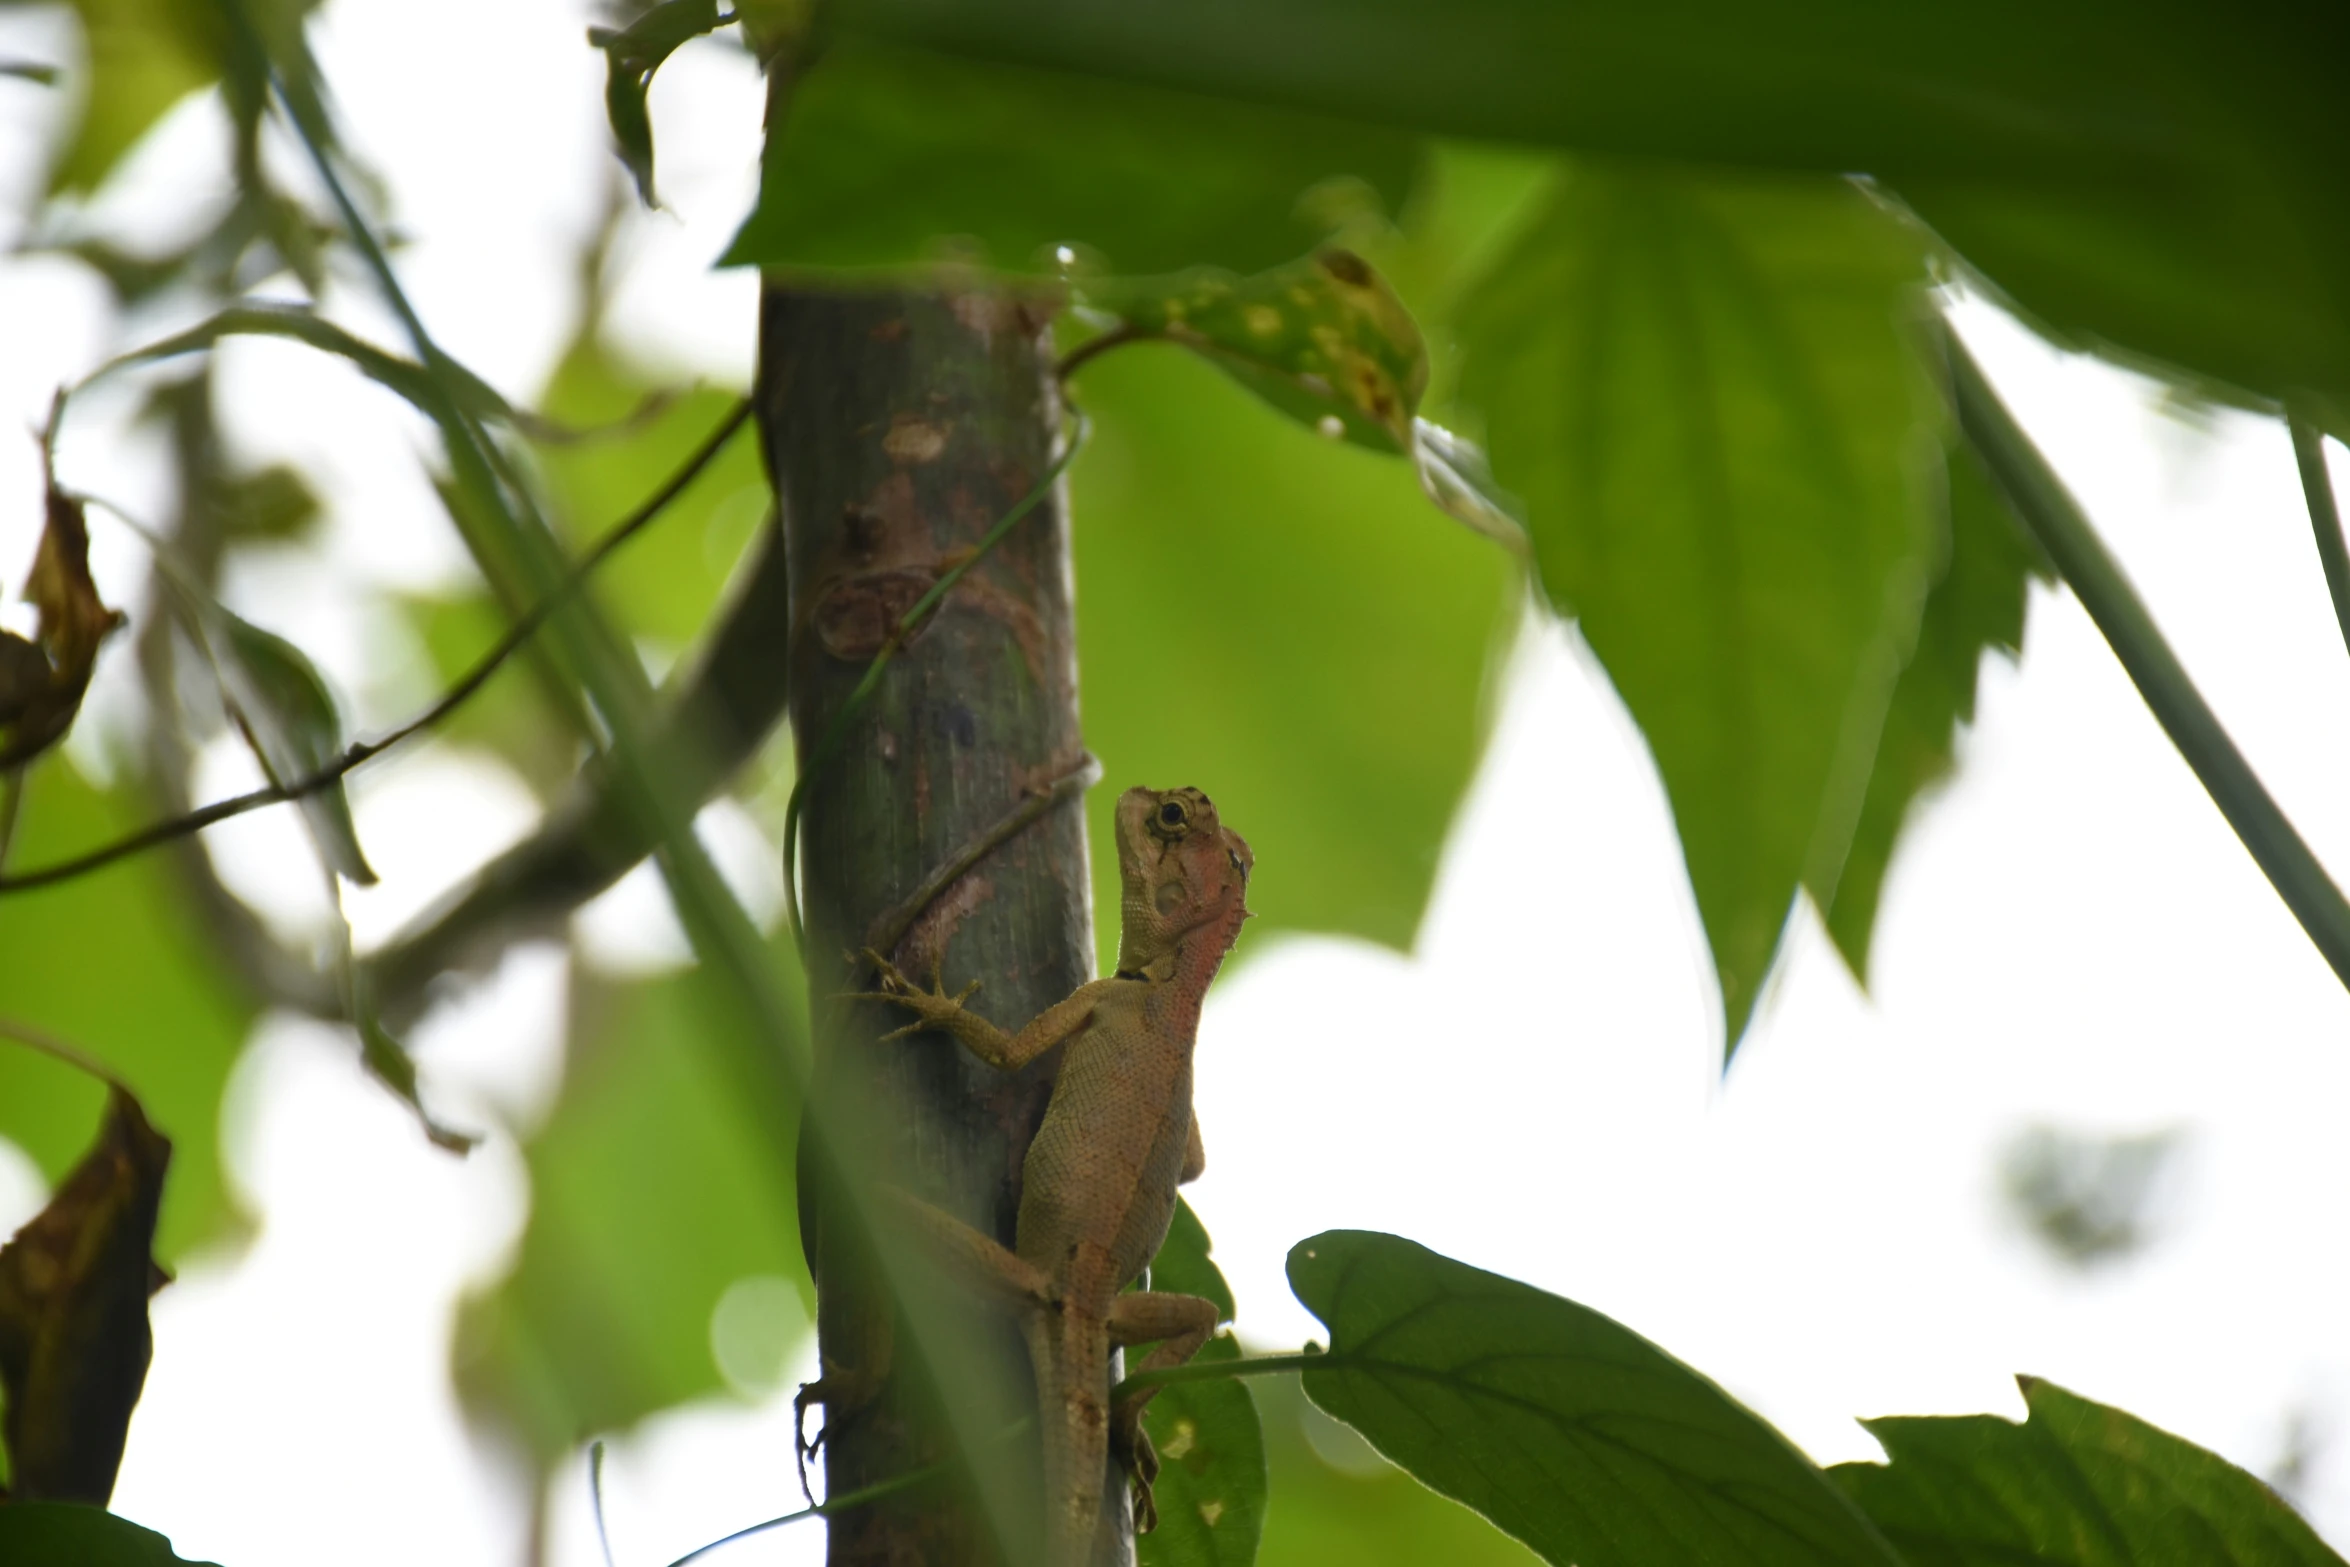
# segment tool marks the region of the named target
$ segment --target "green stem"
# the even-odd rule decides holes
[[[1179,1366],[1135,1373],[1122,1380],[1112,1391],[1111,1400],[1113,1404],[1138,1392],[1176,1384],[1344,1367],[1346,1359],[1323,1350],[1308,1350],[1296,1353],[1250,1357],[1225,1361],[1193,1362]]]
[[[2317,546],[2338,623],[2346,644],[2350,647],[2350,546],[2345,537],[2325,458],[2322,432],[2301,417],[2288,415],[2288,424]]]
[[[2108,642],[2152,713],[2344,986],[2350,987],[2350,906],[2235,746],[2163,637],[2144,604],[2075,501],[2000,400],[1955,335],[1944,331],[1951,390],[1959,426],[1986,465],[2013,509],[2035,536]]]
[[[786,807],[783,854],[785,912],[791,937],[805,967],[809,967],[797,881],[797,839],[806,786],[835,754],[852,719],[875,689],[889,661],[958,582],[992,550],[1015,526],[1048,496],[1087,439],[1091,426],[1082,413],[1077,413],[1075,431],[1038,483],[996,522],[967,556],[946,572],[899,618],[843,704],[837,709],[795,779]]]

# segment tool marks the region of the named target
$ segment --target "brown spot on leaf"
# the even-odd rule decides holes
[[[1370,286],[1373,276],[1367,263],[1350,251],[1334,247],[1322,251],[1317,259],[1325,271],[1340,282],[1359,287]]]

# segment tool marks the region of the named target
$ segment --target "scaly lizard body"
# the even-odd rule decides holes
[[[963,1007],[961,998],[919,990],[876,955],[885,998],[917,1014],[913,1030],[944,1030],[992,1065],[1012,1071],[1064,1041],[1066,1049],[1045,1117],[1027,1155],[1013,1252],[937,1209],[907,1200],[915,1221],[977,1276],[1019,1303],[1036,1375],[1044,1440],[1050,1567],[1091,1567],[1113,1420],[1145,1487],[1153,1464],[1138,1422],[1147,1393],[1112,1411],[1108,1405],[1111,1346],[1158,1342],[1143,1368],[1180,1364],[1215,1331],[1218,1309],[1199,1297],[1147,1291],[1121,1294],[1154,1257],[1172,1221],[1178,1183],[1197,1175],[1202,1159],[1191,1103],[1192,1053],[1204,994],[1248,915],[1243,899],[1252,856],[1199,790],[1131,790],[1120,798],[1115,817],[1124,909],[1117,974],[1088,983],[1011,1035]]]

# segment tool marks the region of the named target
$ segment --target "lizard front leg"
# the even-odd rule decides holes
[[[1131,1370],[1135,1373],[1164,1369],[1186,1363],[1215,1332],[1222,1315],[1216,1303],[1203,1297],[1156,1291],[1140,1291],[1116,1296],[1107,1319],[1111,1344],[1126,1345],[1157,1341],[1157,1347]],[[1156,1453],[1141,1423],[1142,1412],[1157,1390],[1147,1388],[1120,1401],[1111,1410],[1111,1439],[1114,1449],[1125,1456],[1134,1489],[1138,1532],[1149,1533],[1157,1522],[1152,1487],[1158,1468]]]
[[[918,1021],[883,1037],[888,1038],[930,1030],[946,1031],[984,1061],[1007,1072],[1019,1069],[1080,1030],[1091,1017],[1100,997],[1118,980],[1093,980],[1037,1016],[1014,1035],[968,1009],[963,1002],[978,989],[977,982],[951,997],[940,987],[926,991],[913,984],[881,954],[867,951],[862,956],[876,968],[882,988],[877,991],[851,993],[853,999],[886,1000],[914,1012]]]

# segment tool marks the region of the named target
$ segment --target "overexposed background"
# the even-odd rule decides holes
[[[1198,1093],[1211,1167],[1192,1195],[1238,1293],[1243,1336],[1285,1348],[1318,1330],[1282,1283],[1287,1246],[1332,1225],[1384,1228],[1596,1305],[1708,1371],[1826,1462],[1875,1454],[1855,1416],[1985,1410],[2021,1415],[2011,1375],[2028,1371],[2129,1409],[2268,1475],[2293,1467],[2297,1498],[2331,1539],[2350,1543],[2350,1260],[2333,1240],[2350,1183],[2350,1002],[2179,761],[2070,595],[2035,589],[2021,666],[1992,661],[1955,782],[1919,810],[1886,887],[1871,994],[1860,992],[1807,909],[1726,1079],[1702,939],[1656,774],[1634,727],[1571,628],[1529,631],[1500,692],[1498,728],[1411,958],[1328,939],[1263,942],[1217,988],[1202,1028]],[[522,1161],[503,1139],[460,1164],[430,1150],[332,1032],[280,1017],[258,1027],[227,1105],[232,1175],[261,1228],[241,1254],[191,1261],[155,1305],[158,1350],[115,1503],[193,1555],[245,1567],[315,1561],[514,1564],[528,1523],[520,1469],[466,1432],[445,1373],[454,1300],[502,1271],[528,1210]],[[2350,664],[2331,616],[2281,425],[2172,407],[2149,382],[2049,349],[1985,306],[1964,307],[1961,328],[2137,580],[2198,681],[2322,858],[2350,868]],[[561,0],[329,0],[315,38],[354,144],[385,177],[415,301],[450,349],[522,401],[542,382],[580,309],[572,262],[613,178],[585,9]],[[406,715],[426,694],[400,627],[363,609],[371,590],[450,583],[467,569],[417,468],[426,433],[400,405],[298,349],[244,341],[222,348],[228,428],[250,460],[298,460],[329,502],[328,547],[249,569],[229,596],[314,653],[369,729]],[[613,257],[617,346],[668,374],[748,384],[756,285],[707,268],[754,193],[760,88],[739,52],[696,46],[663,69],[653,93],[667,212],[626,217]],[[741,1397],[661,1417],[615,1439],[606,1485],[617,1561],[647,1567],[795,1503],[786,1397],[808,1345],[746,1365],[713,1335]],[[355,801],[385,884],[350,901],[362,941],[381,935],[530,823],[529,793],[493,760],[437,744],[360,776]],[[2029,1235],[2000,1194],[2001,1150],[2039,1123],[2093,1136],[2175,1132],[2141,1250],[2092,1270],[2067,1266]],[[556,1090],[566,957],[527,949],[416,1040],[438,1098],[528,1130]],[[0,424],[36,425],[55,385],[178,323],[171,300],[129,320],[77,262],[0,256]],[[197,222],[226,179],[218,112],[202,100],[175,111],[75,222],[151,250]],[[317,928],[317,879],[297,826],[281,812],[218,828],[208,840],[229,883],[290,934]],[[0,246],[16,245],[73,96],[0,77]],[[70,482],[152,512],[162,466],[127,426],[129,396],[93,397],[64,457]],[[640,971],[683,961],[657,887],[637,876],[580,917],[588,960]],[[39,525],[33,443],[0,436],[0,575],[17,582]],[[704,831],[753,909],[773,914],[774,853],[741,810],[717,806]],[[0,11],[0,57],[73,62],[81,45],[64,8]],[[597,1561],[582,1464],[569,1468],[549,1512],[554,1561]],[[135,709],[118,649],[72,748],[92,768]],[[95,567],[111,601],[136,603],[140,548],[101,521]],[[0,1234],[44,1200],[29,1161],[0,1142]],[[735,1548],[739,1563],[820,1560],[819,1527]],[[396,335],[348,282],[331,307],[384,341]],[[246,787],[251,766],[225,747],[206,777],[216,793]]]

